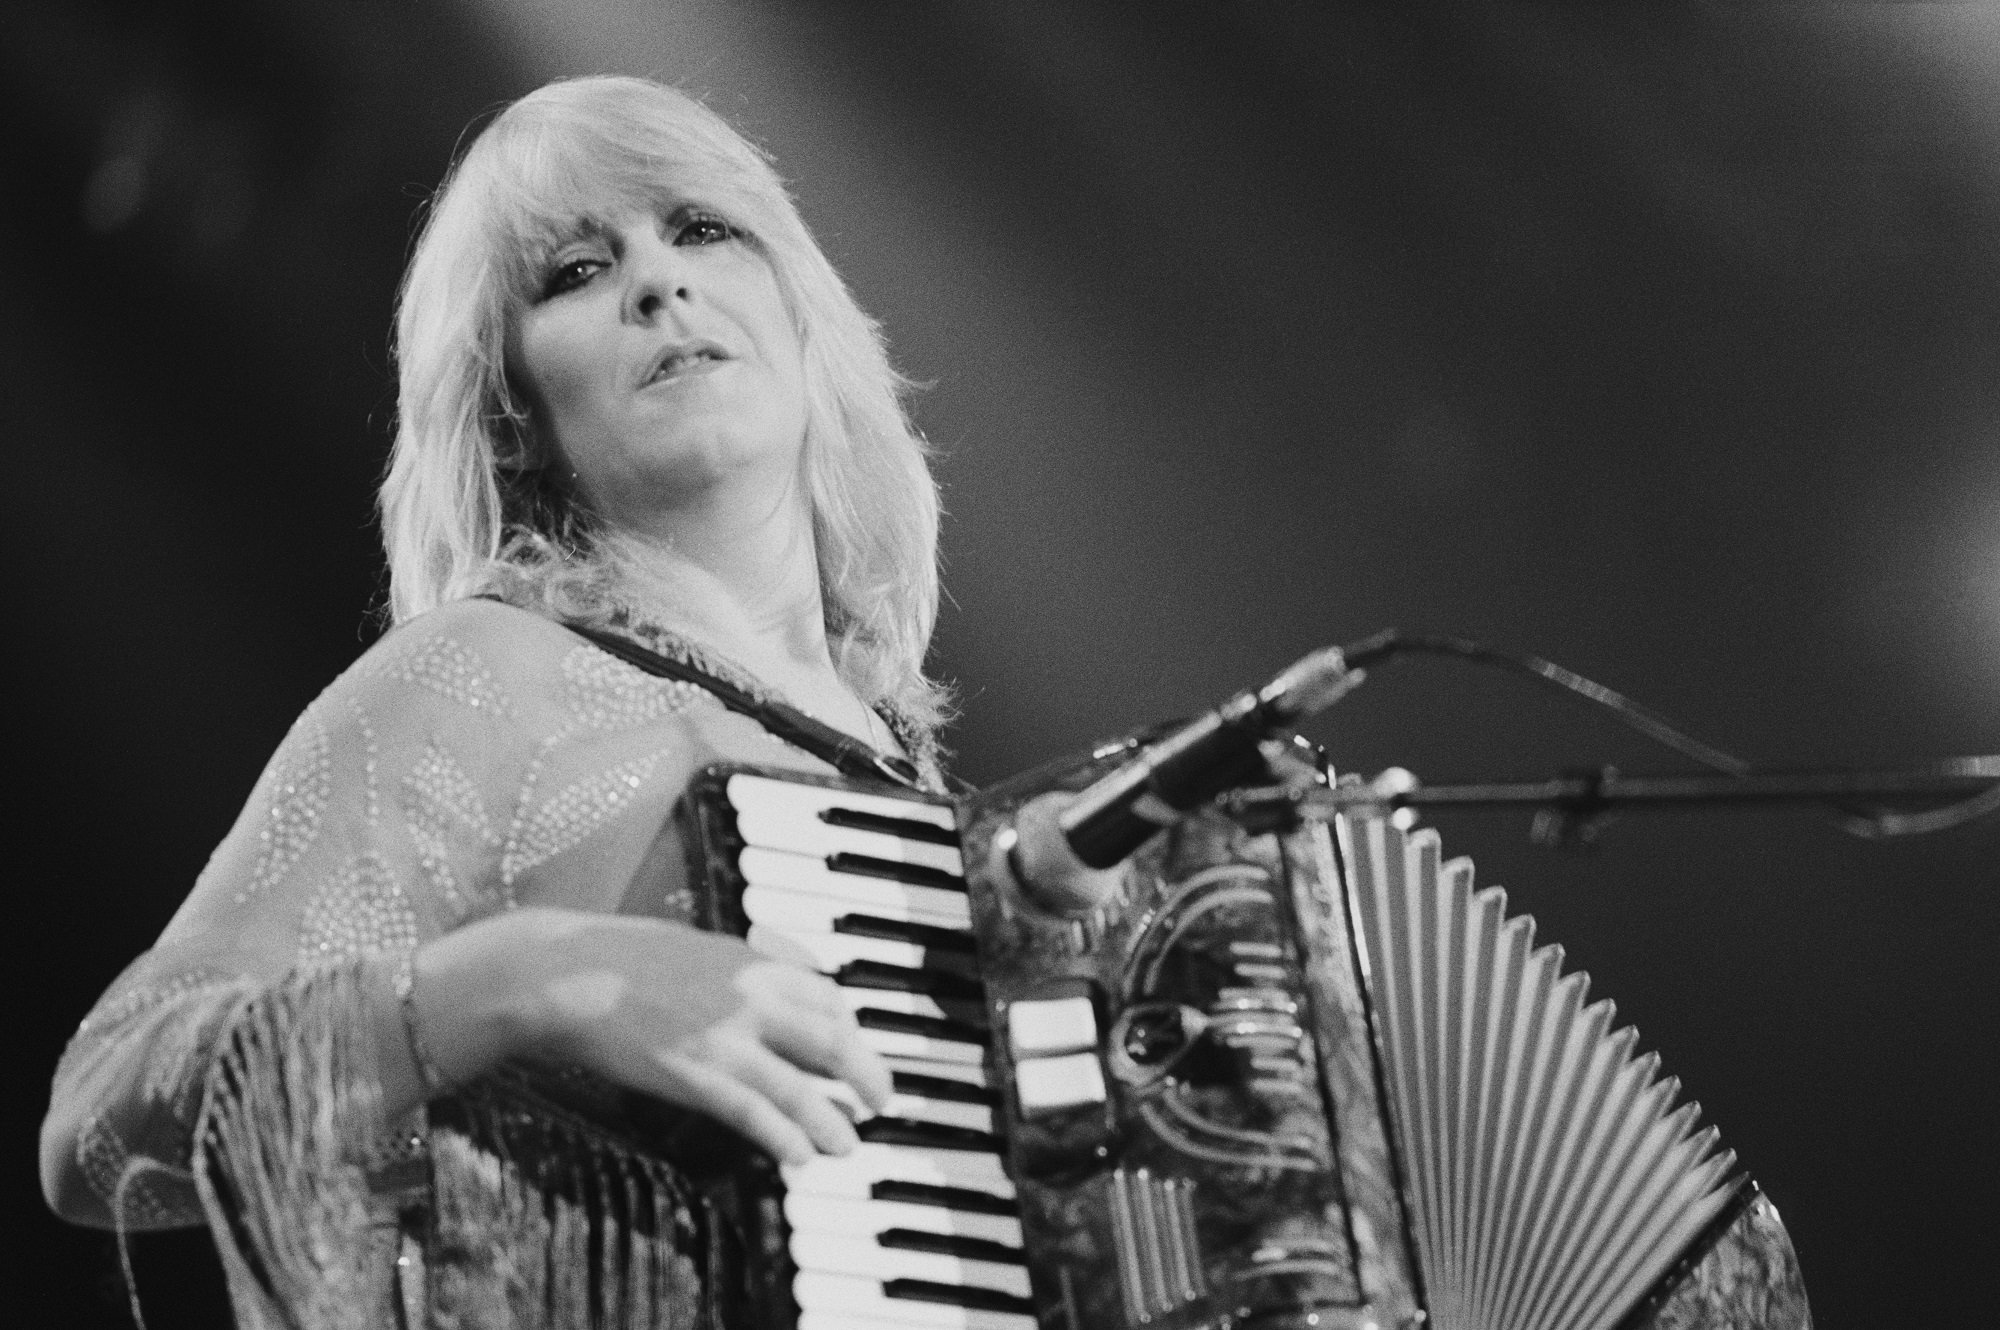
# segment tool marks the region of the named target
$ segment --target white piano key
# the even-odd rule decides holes
[[[887,1297],[879,1280],[815,1271],[798,1273],[792,1289],[801,1309],[799,1330],[819,1330],[823,1324],[848,1326],[859,1324],[879,1330],[886,1325],[922,1327],[926,1330],[1037,1330],[1033,1315],[958,1307],[953,1305]],[[818,1317],[834,1318],[824,1324]]]
[[[879,1054],[921,1059],[937,1062],[978,1065],[984,1064],[986,1044],[940,1039],[902,1031],[863,1028],[861,1035],[864,1044]]]
[[[990,1133],[994,1131],[993,1112],[987,1105],[898,1093],[891,1096],[879,1116],[959,1127]],[[814,1077],[823,1092],[857,1122],[877,1115],[866,1108],[858,1093],[844,1081]]]
[[[1024,1245],[1020,1222],[1016,1217],[980,1213],[903,1201],[857,1200],[788,1190],[783,1202],[787,1221],[795,1230],[876,1236],[891,1229],[905,1229],[991,1241],[1017,1247]]]
[[[795,1322],[797,1330],[881,1330],[881,1321],[875,1316],[865,1313],[850,1314],[820,1311],[802,1312]]]
[[[1007,1006],[1007,1018],[1009,1042],[1015,1056],[1021,1058],[1067,1053],[1097,1048],[1098,1032],[1093,1004],[1086,995],[1059,999],[1015,1001]]]
[[[827,824],[816,817],[799,818],[778,810],[737,808],[737,831],[747,845],[824,859],[842,852],[930,868],[957,876],[963,876],[963,859],[957,847],[904,838],[889,832]]]
[[[901,922],[914,923],[969,933],[969,913],[962,899],[957,910],[935,910],[903,901],[881,900],[871,903],[858,903],[812,892],[778,888],[753,883],[744,888],[741,905],[750,921],[781,927],[821,932],[832,932],[836,921],[844,916],[864,914]]]
[[[731,802],[740,814],[746,806],[760,809],[789,807],[816,821],[821,810],[836,807],[928,824],[956,834],[956,819],[951,809],[943,805],[895,796],[848,789],[834,789],[739,772],[730,776],[725,786]]]
[[[1032,1116],[1104,1101],[1108,1094],[1097,1054],[1090,1052],[1058,1057],[1026,1059],[1014,1064],[1016,1087],[1023,1115]]]
[[[963,892],[829,869],[823,860],[752,846],[738,855],[738,869],[750,884],[820,896],[830,900],[844,900],[873,911],[899,906],[954,916],[959,922],[947,926],[971,929],[969,897]]]
[[[818,1232],[793,1230],[789,1252],[801,1270],[868,1276],[883,1280],[905,1278],[996,1291],[1023,1298],[1030,1296],[1029,1278],[1024,1266],[983,1261],[939,1253],[881,1247],[871,1239],[839,1236]]]
[[[883,1054],[884,1060],[892,1072],[899,1071],[954,1081],[984,1089],[991,1088],[991,1081],[984,1064],[937,1062],[929,1059]]]
[[[810,1193],[871,1200],[870,1189],[875,1182],[898,1181],[967,1188],[1011,1200],[1016,1193],[997,1156],[976,1151],[944,1150],[863,1142],[843,1156],[819,1156],[804,1164],[784,1168],[786,1187]]]
[[[931,995],[892,990],[841,987],[840,994],[850,1010],[866,1007],[884,1011],[943,1019],[950,1018],[950,1013]]]
[[[992,1108],[985,1105],[965,1103],[908,1094],[894,1094],[879,1116],[962,1128],[992,1134],[995,1130]]]
[[[796,1330],[885,1330],[885,1325],[892,1325],[897,1330],[1037,1330],[1033,1317],[1010,1313],[986,1312],[971,1313],[979,1320],[931,1321],[914,1322],[905,1320],[885,1321],[883,1312],[872,1308],[866,1308],[850,1314],[817,1310],[802,1311],[796,1322]]]
[[[911,969],[925,969],[926,949],[908,943],[853,935],[794,932],[766,925],[752,924],[745,939],[753,949],[774,959],[806,964],[822,973],[832,975],[852,961],[868,960]]]

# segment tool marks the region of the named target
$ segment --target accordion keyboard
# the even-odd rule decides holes
[[[953,812],[945,805],[737,773],[722,785],[742,845],[737,862],[748,942],[765,955],[808,964],[839,984],[869,1042],[892,1069],[894,1096],[882,1114],[864,1118],[844,1085],[827,1088],[855,1110],[861,1145],[853,1152],[785,1170],[784,1202],[801,1330],[848,1330],[888,1324],[970,1330],[1028,1330],[1035,1325],[1015,1190],[1005,1170],[987,1054],[990,1035]]]

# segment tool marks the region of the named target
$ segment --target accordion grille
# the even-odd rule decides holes
[[[1346,820],[1342,837],[1364,954],[1431,1322],[1442,1330],[1588,1330],[1615,1325],[1728,1206],[1744,1181],[1713,1127],[1700,1127],[1698,1105],[1678,1102],[1679,1082],[1659,1077],[1657,1055],[1637,1055],[1633,1029],[1615,1029],[1611,1002],[1587,1002],[1588,976],[1564,972],[1561,948],[1535,945],[1532,918],[1508,916],[1504,892],[1475,889],[1469,860],[1442,861],[1434,831],[1405,832],[1377,817]]]

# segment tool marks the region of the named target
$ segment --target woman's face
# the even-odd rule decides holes
[[[720,483],[764,479],[780,487],[796,474],[807,425],[802,350],[773,271],[757,247],[717,216],[691,204],[656,213],[632,210],[589,221],[549,256],[539,293],[515,319],[508,341],[508,369],[528,393],[563,462],[592,508],[614,523],[642,530],[649,519],[696,501]]]

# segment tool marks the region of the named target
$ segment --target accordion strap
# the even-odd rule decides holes
[[[760,696],[696,666],[655,652],[620,634],[566,620],[565,626],[601,649],[651,675],[690,683],[711,693],[729,709],[749,717],[780,738],[824,761],[846,776],[921,790],[922,784],[917,767],[905,758],[886,754],[774,697]]]

